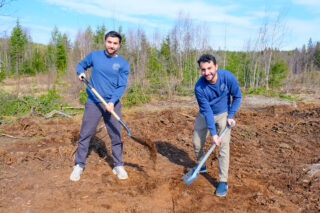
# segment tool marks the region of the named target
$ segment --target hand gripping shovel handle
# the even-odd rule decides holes
[[[106,107],[107,105],[107,103],[106,102],[94,88],[93,88],[85,77],[80,78],[83,80],[87,87],[89,87],[89,88],[98,98]],[[126,129],[129,136],[132,137],[132,136],[131,132],[127,126],[113,110],[109,112],[120,122],[122,126]]]
[[[213,144],[208,151],[204,156],[196,167],[197,168],[192,168],[187,174],[182,177],[184,180],[187,186],[193,182],[198,176],[198,174],[201,168],[207,159],[214,149],[216,145],[214,144]],[[227,125],[223,132],[219,137],[221,139],[234,125],[235,127],[235,122],[233,122],[231,126]]]

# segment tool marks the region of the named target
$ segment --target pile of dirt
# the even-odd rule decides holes
[[[109,137],[104,128],[100,129],[91,141],[86,167],[79,182],[70,182],[69,177],[72,170],[80,127],[80,122],[70,118],[44,120],[40,118],[23,117],[14,123],[0,126],[1,132],[17,138],[0,138],[0,143],[5,143],[0,149],[0,212],[7,212],[176,212],[253,212],[313,212],[320,211],[320,181],[320,105],[309,104],[286,105],[252,108],[254,107],[242,108],[235,117],[237,124],[232,130],[231,154],[228,185],[229,183],[228,197],[220,198],[213,195],[218,183],[218,171],[217,150],[207,159],[208,172],[198,177],[192,184],[187,187],[181,177],[192,167],[196,165],[192,144],[192,134],[197,107],[182,107],[173,104],[160,110],[129,112],[122,116],[134,136],[154,145],[157,151],[155,162],[148,147],[130,138],[124,129],[122,133],[124,145],[123,159],[129,176],[128,180],[122,181],[112,174],[113,163]],[[211,146],[209,137],[205,146],[206,150]]]

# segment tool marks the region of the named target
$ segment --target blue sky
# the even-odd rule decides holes
[[[144,30],[151,40],[155,32],[162,37],[169,33],[177,22],[179,13],[192,19],[194,25],[205,26],[209,44],[215,49],[245,50],[249,40],[253,44],[258,35],[259,29],[264,23],[268,23],[270,36],[272,35],[274,23],[280,16],[280,27],[276,29],[275,38],[279,37],[282,39],[275,39],[272,45],[284,50],[299,48],[308,43],[309,37],[314,41],[320,41],[320,0],[257,0],[253,1],[245,0],[174,0],[104,0],[8,0],[8,4],[0,9],[0,36],[10,35],[12,29],[15,25],[18,17],[21,25],[29,32],[33,41],[45,44],[49,42],[53,28],[57,26],[60,31],[67,34],[72,42],[75,38],[78,30],[85,30],[89,25],[94,30],[103,24],[110,30],[118,29],[121,25],[124,32],[140,28]]]

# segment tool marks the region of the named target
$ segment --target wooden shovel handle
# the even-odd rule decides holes
[[[85,83],[90,89],[98,98],[107,108],[107,104],[106,102],[95,89],[91,86],[86,78],[82,77],[82,79]],[[109,112],[112,114],[119,122],[120,120],[120,118],[113,110]]]

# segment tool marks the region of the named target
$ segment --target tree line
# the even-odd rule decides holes
[[[194,24],[191,18],[179,17],[178,21],[166,35],[161,38],[156,32],[150,40],[143,29],[129,30],[125,34],[120,26],[118,30],[123,37],[120,53],[130,64],[129,90],[137,91],[138,90],[144,94],[156,94],[165,95],[169,97],[176,94],[192,94],[195,83],[200,76],[197,60],[202,53],[210,53],[216,56],[219,67],[233,72],[237,78],[241,87],[245,89],[254,89],[258,88],[271,89],[293,86],[292,82],[304,84],[319,84],[320,77],[319,73],[320,65],[320,42],[314,42],[310,39],[307,45],[290,51],[279,51],[277,44],[279,35],[277,27],[263,25],[255,41],[248,41],[243,51],[213,50],[208,43],[208,29],[203,26]],[[91,50],[104,49],[104,35],[109,29],[104,25],[98,26],[94,32],[90,25],[84,30],[79,30],[73,43],[66,34],[60,32],[56,26],[52,31],[50,41],[48,45],[39,44],[33,41],[28,33],[17,20],[16,24],[10,35],[0,38],[0,81],[6,77],[15,76],[19,78],[24,75],[35,75],[46,72],[50,78],[64,79],[70,82],[70,87],[75,94],[79,93],[82,87],[77,81],[75,71],[77,63],[85,57]]]

